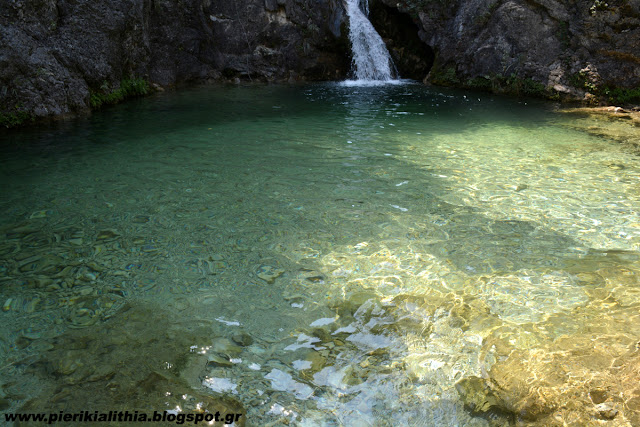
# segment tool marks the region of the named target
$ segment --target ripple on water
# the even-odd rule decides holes
[[[640,425],[637,342],[639,323],[640,162],[605,139],[585,133],[568,118],[557,119],[545,105],[433,90],[406,82],[371,88],[329,84],[300,87],[221,87],[176,93],[121,106],[72,125],[47,131],[48,151],[3,148],[2,202],[0,206],[0,321],[0,395],[12,411],[102,410],[127,401],[119,410],[149,407],[194,410],[201,403],[243,413],[250,424],[287,423],[302,425],[505,425],[517,418],[539,424],[606,422]],[[63,156],[54,155],[62,142],[72,148]],[[26,140],[34,135],[26,130],[11,137]]]

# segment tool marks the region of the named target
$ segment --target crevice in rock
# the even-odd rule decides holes
[[[401,77],[419,80],[423,80],[429,72],[434,62],[434,52],[432,48],[421,40],[418,33],[420,29],[411,16],[385,4],[378,0],[370,0],[370,20],[385,42]]]

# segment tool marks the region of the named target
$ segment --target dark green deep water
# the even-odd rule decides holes
[[[365,88],[319,84],[304,86],[267,86],[198,88],[129,102],[75,121],[2,135],[0,183],[0,400],[2,410],[49,412],[91,410],[192,411],[208,398],[206,406],[241,407],[248,425],[265,425],[285,418],[297,425],[484,425],[509,422],[495,414],[481,418],[464,407],[461,384],[504,373],[513,357],[526,361],[524,375],[545,383],[561,401],[568,386],[587,396],[581,386],[594,378],[608,382],[607,360],[621,357],[639,338],[640,161],[612,141],[586,133],[576,118],[557,115],[552,104],[430,88],[415,84]],[[548,366],[570,366],[575,378],[559,379]],[[590,357],[604,357],[602,365],[586,363]]]

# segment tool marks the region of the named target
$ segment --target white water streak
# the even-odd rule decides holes
[[[377,32],[367,17],[368,13],[368,0],[346,0],[347,12],[350,22],[349,37],[351,42],[353,55],[352,66],[356,79],[360,81],[393,81],[393,63],[389,53],[381,37]]]

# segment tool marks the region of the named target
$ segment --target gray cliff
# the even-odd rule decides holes
[[[8,115],[23,110],[35,116],[57,116],[89,109],[91,94],[117,90],[122,80],[131,77],[141,78],[161,86],[169,86],[187,82],[227,79],[278,81],[293,79],[325,80],[338,78],[345,75],[349,68],[348,44],[341,31],[344,15],[340,0],[35,0],[5,0],[0,3],[0,111]]]
[[[0,124],[3,119],[57,116],[90,110],[93,96],[117,92],[127,78],[143,79],[158,88],[192,82],[253,80],[258,81],[332,80],[345,78],[349,73],[350,54],[343,0],[5,0],[0,3]],[[640,0],[565,0],[371,0],[371,20],[387,44],[402,76],[437,84],[551,97],[555,99],[584,100],[594,103],[640,98]]]
[[[420,39],[433,51],[434,63],[427,80],[434,83],[490,89],[509,89],[508,85],[529,84],[531,92],[539,91],[563,99],[583,99],[605,94],[606,88],[640,91],[640,0],[574,0],[568,1],[546,0],[376,0],[388,10],[398,10],[412,17],[418,28]]]

